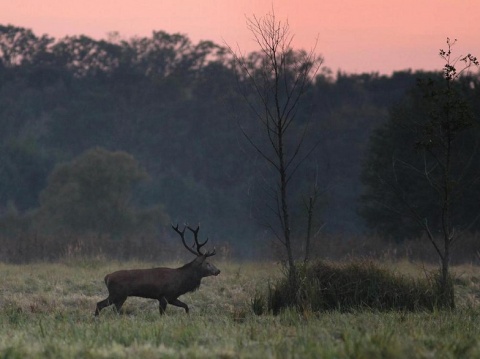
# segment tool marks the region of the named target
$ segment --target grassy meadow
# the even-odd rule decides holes
[[[279,266],[272,263],[256,263],[214,262],[223,272],[217,277],[204,279],[199,291],[181,297],[191,308],[189,316],[180,308],[168,306],[166,315],[160,318],[157,301],[130,297],[124,305],[124,315],[116,315],[110,307],[103,310],[98,319],[93,316],[96,302],[105,298],[107,293],[103,280],[105,274],[121,268],[147,268],[157,265],[152,263],[87,260],[71,260],[61,263],[20,265],[0,264],[2,282],[0,300],[0,358],[279,358],[480,358],[480,268],[475,266],[455,267],[457,302],[457,309],[453,311],[421,312],[388,312],[362,311],[346,313],[335,311],[318,314],[288,310],[277,316],[269,315],[255,316],[251,310],[251,301],[257,291],[265,291],[269,281],[282,274]],[[396,271],[414,276],[423,275],[425,267],[407,262],[392,263]]]

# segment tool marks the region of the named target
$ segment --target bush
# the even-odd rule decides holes
[[[275,315],[287,307],[295,308],[301,311],[318,311],[336,310],[347,311],[361,309],[368,309],[384,311],[389,310],[431,310],[443,306],[442,296],[438,288],[438,280],[437,275],[423,279],[419,279],[397,274],[371,261],[357,261],[346,263],[336,263],[324,261],[319,261],[306,266],[300,266],[298,270],[298,280],[293,281],[287,275],[280,279],[273,285],[269,286],[264,306]],[[255,313],[262,312],[258,310],[262,296],[258,294],[251,303]]]

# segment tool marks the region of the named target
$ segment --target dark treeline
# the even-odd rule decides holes
[[[135,185],[130,201],[131,206],[139,210],[156,208],[158,212],[150,212],[149,222],[157,231],[148,238],[142,234],[134,241],[136,229],[119,234],[100,230],[85,236],[97,242],[105,238],[126,243],[153,243],[155,236],[177,241],[169,228],[170,222],[201,224],[203,234],[208,235],[213,243],[229,243],[236,253],[248,254],[260,248],[258,244],[271,236],[262,223],[268,189],[268,170],[244,137],[241,128],[254,137],[258,127],[242,95],[255,96],[238,90],[243,88],[243,79],[237,76],[233,60],[226,49],[208,41],[193,43],[185,35],[154,32],[151,37],[122,40],[116,36],[100,42],[84,36],[67,37],[57,40],[46,35],[38,36],[27,29],[0,25],[0,210],[3,241],[38,240],[42,236],[68,241],[66,228],[54,233],[39,229],[51,222],[37,214],[44,204],[41,200],[53,190],[46,191],[52,171],[63,163],[69,163],[89,150],[101,148],[107,151],[123,151],[131,155],[147,175]],[[357,235],[364,232],[364,224],[356,212],[362,188],[359,177],[368,139],[375,128],[386,121],[389,109],[415,84],[418,73],[403,70],[392,75],[332,73],[325,67],[312,81],[296,119],[299,136],[305,124],[309,126],[305,148],[318,141],[319,145],[303,164],[297,176],[291,199],[295,223],[295,235],[303,235],[306,217],[302,201],[308,196],[313,180],[324,190],[316,221],[317,227],[323,224],[321,233]],[[252,52],[249,56],[253,70],[262,54]]]

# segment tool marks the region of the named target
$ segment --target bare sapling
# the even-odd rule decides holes
[[[144,298],[156,299],[159,303],[160,314],[164,314],[168,304],[184,308],[187,314],[189,311],[189,307],[177,298],[183,294],[197,290],[201,283],[202,278],[210,276],[217,276],[221,271],[205,259],[216,254],[215,249],[212,251],[202,252],[201,249],[208,241],[208,237],[202,244],[198,240],[199,226],[195,229],[186,226],[180,231],[178,225],[171,227],[180,235],[182,242],[187,250],[196,256],[194,260],[178,268],[169,268],[163,267],[147,269],[122,270],[114,272],[105,276],[104,280],[109,294],[107,298],[97,303],[95,313],[97,317],[102,309],[113,304],[117,312],[119,312],[127,298],[132,296]],[[185,231],[187,227],[194,234],[194,243],[192,247],[188,246],[185,240]]]

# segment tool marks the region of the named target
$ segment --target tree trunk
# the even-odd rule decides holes
[[[450,244],[446,238],[445,240],[444,255],[442,259],[442,263],[440,283],[440,289],[439,287],[442,302],[441,305],[451,309],[455,309],[455,303],[453,282],[450,273]]]
[[[305,248],[304,263],[307,263],[309,259],[310,242],[312,225],[313,217],[313,212],[314,202],[313,197],[309,197],[309,203],[307,208],[308,214],[307,231],[307,235],[305,244]]]
[[[278,150],[279,162],[280,186],[280,191],[283,228],[285,245],[286,249],[290,275],[296,276],[296,271],[294,258],[291,244],[290,231],[290,222],[288,206],[287,199],[287,184],[285,162],[284,155],[283,132],[281,124],[281,120],[278,124]]]

